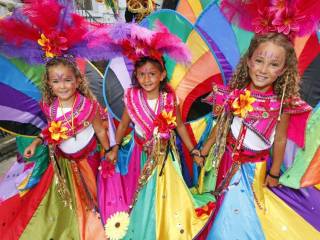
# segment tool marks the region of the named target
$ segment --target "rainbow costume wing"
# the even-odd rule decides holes
[[[46,120],[40,109],[38,102],[40,101],[41,96],[39,88],[42,76],[44,72],[44,67],[41,65],[32,67],[20,60],[14,59],[9,59],[1,55],[0,56],[0,65],[1,69],[6,69],[5,71],[1,71],[0,76],[0,90],[2,93],[0,99],[0,129],[19,135],[33,136],[37,135],[46,124]]]
[[[16,141],[19,153],[18,157],[19,161],[13,165],[9,172],[6,173],[1,184],[1,188],[7,195],[2,194],[2,198],[8,198],[18,193],[23,194],[29,189],[38,183],[41,177],[48,165],[48,151],[46,146],[42,145],[38,147],[34,156],[24,162],[20,160],[24,150],[41,131],[46,125],[46,119],[38,104],[41,98],[40,86],[43,74],[45,70],[43,65],[27,65],[24,61],[16,59],[10,59],[0,55],[0,68],[7,70],[0,73],[0,90],[2,93],[0,99],[0,129],[16,136]],[[90,87],[100,103],[105,107],[102,94],[102,74],[88,61],[78,59],[77,64],[81,72],[85,75],[89,82]],[[20,176],[16,182],[12,182],[10,178],[14,179],[18,175]]]
[[[211,92],[213,82],[227,84],[241,56],[249,46],[253,33],[243,30],[227,21],[221,11],[218,1],[190,0],[180,0],[176,11],[164,9],[153,13],[143,20],[141,24],[150,29],[156,20],[160,20],[173,33],[180,37],[190,48],[192,55],[191,65],[185,66],[177,64],[171,59],[165,56],[168,76],[170,84],[175,90],[179,99],[183,120],[185,121],[195,143],[204,138],[211,129],[213,123],[208,121],[208,117],[203,117],[211,111],[211,107],[200,101]],[[295,48],[299,61],[299,70],[302,77],[302,90],[307,99],[314,102],[313,107],[319,100],[318,89],[309,86],[319,86],[316,75],[317,71],[314,69],[319,69],[319,42],[316,32],[312,35],[295,39]],[[132,72],[132,63],[124,58],[118,58],[110,61],[104,80],[104,98],[111,111],[112,116],[118,120],[122,117],[123,106],[122,97],[124,91],[131,83],[130,79]],[[187,182],[191,185],[197,182],[198,172],[185,150],[186,161],[185,174]],[[199,123],[202,127],[198,128]]]

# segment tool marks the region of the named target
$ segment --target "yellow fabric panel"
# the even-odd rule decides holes
[[[256,210],[258,215],[264,232],[267,240],[292,239],[298,240],[315,239],[320,239],[320,233],[311,225],[292,209],[283,201],[271,191],[267,188],[263,186],[265,176],[266,164],[265,162],[256,164],[255,177],[252,187],[256,198],[255,202]]]
[[[303,37],[297,37],[294,42],[294,46],[297,57],[298,59],[300,55],[304,48],[306,43],[310,37],[311,36],[307,36]]]
[[[207,126],[207,124],[204,118],[201,118],[197,120],[190,123],[190,127],[191,127],[195,138],[198,143],[200,139]]]
[[[164,239],[187,240],[194,238],[197,233],[201,230],[208,220],[208,216],[203,216],[200,218],[196,216],[195,209],[191,195],[181,176],[174,167],[171,156],[170,155],[166,162],[162,177],[158,174],[163,164],[158,164],[157,182],[156,201],[156,239]],[[183,204],[180,200],[183,199]]]
[[[209,50],[208,47],[197,32],[193,31],[190,34],[186,43],[192,55],[191,64],[196,63],[199,58]],[[188,68],[193,65],[187,66],[177,64],[173,72],[172,77],[170,83],[173,88],[176,89],[181,80],[185,75],[188,69]]]
[[[192,9],[196,17],[197,19],[198,17],[201,13],[203,11],[202,6],[199,0],[188,0],[188,2],[190,5],[190,6]]]
[[[215,75],[220,73],[220,70],[211,52],[207,52],[198,59],[189,69],[187,73],[181,81],[176,89],[176,93],[180,101],[180,106],[183,106],[184,101],[191,91],[193,91],[196,86],[200,84],[207,79]]]
[[[176,9],[176,11],[183,15],[185,17],[192,23],[194,24],[197,18],[195,15],[195,14],[188,1],[186,0],[180,0],[178,5]]]
[[[19,192],[19,196],[21,197],[25,195],[29,190],[30,189],[25,190],[21,190],[24,189],[26,187],[30,179],[31,175],[31,172],[20,184],[17,188],[18,188]]]

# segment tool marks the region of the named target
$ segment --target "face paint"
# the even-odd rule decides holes
[[[280,76],[284,73],[285,69],[285,59],[286,55],[285,50],[283,47],[277,45],[272,42],[266,42],[260,44],[253,53],[252,57],[248,61],[249,74],[251,81],[251,86],[252,90],[256,90],[264,92],[268,90],[277,79]]]

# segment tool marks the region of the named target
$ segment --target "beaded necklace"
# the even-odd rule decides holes
[[[74,124],[74,108],[76,100],[76,97],[75,97],[72,105],[71,112],[71,125],[70,122],[67,118],[63,110],[64,106],[63,108],[62,102],[61,104],[59,97],[58,99],[59,103],[60,110],[61,108],[62,115],[63,115],[65,120],[69,126],[72,132],[72,136],[76,139],[76,134]]]

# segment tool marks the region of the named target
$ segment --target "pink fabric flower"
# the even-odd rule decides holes
[[[264,8],[263,10],[259,9],[258,11],[259,17],[256,18],[253,22],[253,26],[255,26],[255,32],[258,34],[264,34],[270,32],[275,32],[276,30],[275,26],[272,23],[273,18],[274,20],[274,13],[269,9],[271,8]]]
[[[115,173],[115,165],[109,161],[108,160],[104,160],[102,161],[101,161],[99,169],[101,172],[101,176],[105,179],[111,176]]]
[[[278,15],[287,8],[287,1],[285,0],[271,0],[271,2],[270,11],[274,13],[276,15]]]
[[[306,17],[304,16],[299,15],[298,11],[296,10],[289,10],[287,7],[285,10],[280,13],[282,14],[277,15],[273,21],[272,22],[273,25],[275,25],[278,33],[282,33],[286,35],[292,35],[297,32],[299,31],[300,27],[299,22]]]

